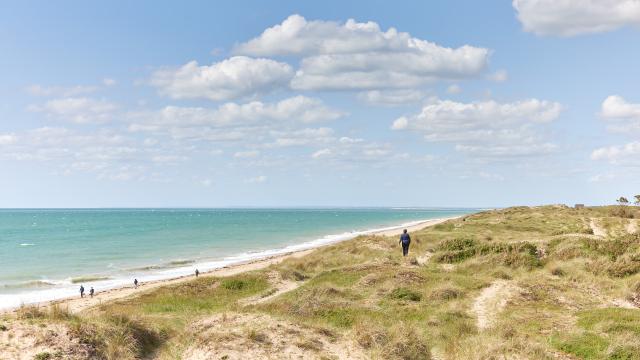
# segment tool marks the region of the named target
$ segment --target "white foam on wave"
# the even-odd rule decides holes
[[[78,296],[80,285],[84,286],[86,292],[92,286],[99,292],[132,285],[133,278],[138,279],[141,283],[155,281],[172,279],[192,275],[197,268],[200,272],[211,271],[233,265],[247,263],[280,255],[307,250],[351,239],[359,236],[411,227],[433,221],[441,220],[443,218],[434,218],[403,223],[399,225],[358,231],[353,231],[329,235],[308,241],[279,248],[253,252],[244,252],[221,259],[194,263],[187,266],[156,270],[152,273],[146,272],[130,272],[127,276],[105,280],[90,281],[84,284],[71,284],[71,277],[63,280],[42,280],[59,287],[51,289],[29,290],[15,294],[0,294],[0,309],[7,309],[16,308],[24,304],[34,304]]]
[[[18,245],[25,247],[28,246],[35,246],[35,244],[33,243],[22,243]]]

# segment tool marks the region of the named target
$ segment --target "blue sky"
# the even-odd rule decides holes
[[[3,3],[0,16],[0,207],[237,206],[500,206],[523,204],[564,203],[605,204],[640,192],[640,152],[640,0],[517,0],[510,1],[366,1],[338,2],[262,1],[203,2],[114,1],[99,5],[79,1]]]

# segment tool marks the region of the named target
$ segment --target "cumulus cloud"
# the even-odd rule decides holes
[[[456,49],[443,47],[429,41],[416,38],[405,32],[400,32],[393,28],[383,31],[376,22],[359,23],[352,19],[343,24],[337,22],[316,20],[310,21],[299,15],[292,15],[281,23],[265,30],[260,36],[245,43],[238,44],[233,51],[237,54],[256,56],[298,56],[303,57],[300,68],[291,82],[293,89],[320,90],[402,88],[413,87],[433,80],[463,78],[477,75],[485,69],[489,55],[488,49],[465,45]]]
[[[515,157],[549,153],[555,150],[557,146],[544,140],[536,129],[541,125],[554,121],[559,117],[562,107],[559,103],[535,99],[531,99],[509,103],[500,103],[492,100],[467,103],[454,102],[449,100],[431,99],[430,103],[426,104],[418,114],[400,117],[393,122],[392,129],[397,130],[412,130],[423,135],[426,140],[432,142],[450,142],[456,144],[455,149],[460,152],[471,154],[476,154],[488,157]]]
[[[632,103],[629,102],[619,95],[611,95],[604,100],[601,106],[600,116],[609,123],[608,128],[609,131],[629,135],[633,135],[640,132],[640,104]],[[591,160],[600,160],[608,162],[615,165],[623,165],[640,166],[640,142],[635,141],[622,145],[617,145],[599,148],[594,150],[591,155]]]
[[[322,127],[320,128],[307,128],[298,130],[284,131],[277,130],[269,132],[274,141],[263,146],[267,147],[280,148],[284,147],[317,145],[335,141],[334,130],[326,127]]]
[[[517,12],[517,16],[526,31],[542,35],[573,36],[582,34],[597,33],[614,30],[626,25],[640,25],[640,1],[636,0],[513,0],[513,6]]]
[[[412,89],[402,89],[398,90],[387,90],[383,91],[379,90],[374,90],[358,93],[358,99],[369,104],[375,105],[394,106],[416,103],[421,101],[425,98],[425,94],[423,91]]]
[[[623,97],[617,95],[613,95],[606,98],[603,102],[601,108],[601,117],[609,122],[608,130],[613,132],[626,133],[640,132],[640,104],[627,102]]]
[[[446,92],[449,94],[458,94],[462,92],[462,88],[458,85],[457,84],[453,84],[449,86],[448,85]]]
[[[592,152],[591,157],[594,160],[603,160],[615,165],[623,165],[640,166],[640,142],[635,141],[619,146],[613,146],[598,148]]]
[[[328,148],[324,148],[324,149],[319,150],[312,153],[311,157],[315,159],[323,158],[324,157],[328,157],[332,155],[333,154],[332,150]]]
[[[251,178],[245,180],[247,181],[244,182],[251,183],[263,183],[267,181],[267,176],[262,175]]]
[[[234,157],[237,158],[254,158],[260,155],[260,152],[256,150],[251,150],[249,151],[241,151],[234,153]]]
[[[165,69],[157,71],[152,75],[151,84],[157,87],[161,94],[176,99],[201,98],[218,101],[249,97],[272,91],[278,88],[286,87],[294,74],[292,67],[285,63],[263,58],[253,58],[242,56],[236,56],[208,66],[199,66],[196,61],[192,61],[176,69]]]
[[[16,143],[18,139],[17,139],[16,135],[12,134],[0,134],[0,146],[5,145],[10,145]]]
[[[490,81],[497,82],[504,82],[508,80],[508,72],[505,70],[501,69],[491,74],[487,77]]]
[[[38,112],[43,112],[50,116],[63,120],[79,124],[102,123],[109,121],[112,117],[114,112],[119,107],[115,104],[105,100],[99,100],[88,98],[76,98],[70,97],[50,100],[41,105],[36,105],[30,106],[30,110]]]
[[[310,124],[338,119],[345,114],[337,110],[327,107],[321,100],[302,96],[298,96],[282,100],[276,103],[266,103],[255,101],[243,104],[233,103],[226,103],[214,108],[169,106],[157,111],[147,111],[128,114],[130,121],[129,130],[135,132],[149,132],[159,134],[166,134],[176,139],[198,139],[212,141],[238,141],[243,139],[250,138],[256,141],[268,135],[270,131],[274,131],[301,124]]]
[[[27,92],[32,95],[35,96],[52,97],[50,96],[63,97],[71,97],[93,93],[98,90],[98,86],[93,86],[79,85],[66,87],[62,86],[46,86],[35,84],[27,87]]]

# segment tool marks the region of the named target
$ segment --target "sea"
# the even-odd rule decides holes
[[[93,286],[97,292],[132,284],[134,277],[142,282],[174,278],[191,274],[197,269],[202,272],[294,251],[308,249],[348,239],[371,232],[408,226],[424,220],[442,218],[472,213],[478,209],[392,208],[358,208],[196,209],[0,209],[0,309],[76,296],[81,285],[88,289]]]

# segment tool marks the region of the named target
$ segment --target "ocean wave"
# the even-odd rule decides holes
[[[80,276],[82,277],[71,278],[70,281],[73,284],[83,283],[99,281],[110,280],[111,278],[107,276]]]
[[[145,271],[160,270],[169,269],[186,266],[187,265],[195,264],[197,260],[176,260],[160,264],[137,267],[126,269],[126,271]]]
[[[33,243],[22,243],[18,245],[25,247],[28,246],[35,246],[35,244]]]
[[[3,284],[0,287],[7,289],[33,288],[43,288],[52,287],[57,285],[55,282],[47,280],[33,280],[29,281],[21,282],[17,283]]]

